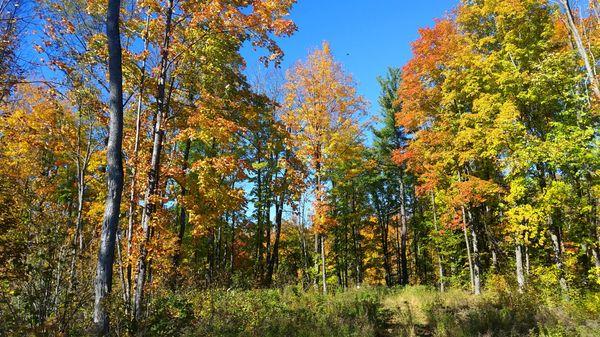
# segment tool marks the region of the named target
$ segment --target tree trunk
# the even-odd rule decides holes
[[[393,285],[392,278],[392,268],[390,262],[389,250],[388,245],[388,235],[389,219],[387,216],[383,216],[383,219],[380,219],[381,240],[383,255],[383,261],[385,274],[385,278],[386,286],[390,287]]]
[[[362,260],[360,254],[359,234],[359,230],[357,227],[354,219],[351,219],[351,225],[352,237],[354,261],[356,286],[360,286],[362,282]],[[351,210],[352,214],[356,214],[356,207],[355,196],[354,193],[351,197]]]
[[[166,121],[167,107],[165,100],[165,85],[167,76],[172,14],[173,12],[174,0],[169,0],[166,17],[165,33],[163,46],[161,52],[162,57],[159,67],[159,75],[157,95],[157,110],[153,134],[154,136],[152,153],[148,183],[144,198],[144,206],[142,214],[142,229],[143,233],[137,270],[137,276],[133,311],[134,319],[137,323],[141,317],[141,309],[148,265],[147,257],[148,253],[147,245],[150,239],[151,234],[150,225],[152,214],[155,208],[155,202],[153,199],[156,195],[160,174],[160,157],[162,150],[164,134],[164,127],[163,123]]]
[[[267,186],[265,200],[265,237],[265,263],[267,270],[271,262],[271,255],[272,251],[271,240],[271,236],[272,226],[270,214],[272,201],[272,195],[270,187],[272,185],[273,175],[269,172],[266,177],[265,186]],[[264,272],[266,273],[261,273],[262,278],[264,284],[264,279],[268,271]]]
[[[230,231],[231,229],[230,252],[230,259],[229,264],[230,262],[230,268],[229,272],[230,276],[230,283],[235,270],[234,268],[235,264],[234,265],[235,259],[235,221],[236,223],[235,213],[232,213],[231,226]]]
[[[529,251],[529,247],[527,246],[525,246],[525,272],[528,277],[530,270],[530,264]]]
[[[315,195],[318,205],[318,207],[322,207],[321,174],[321,145],[317,144],[315,147]],[[315,233],[315,252],[317,255],[321,252],[321,260],[325,261],[324,260],[324,255],[320,247],[322,247],[321,242],[323,239],[322,235],[318,232],[323,228],[318,228]],[[317,270],[317,274],[314,281],[315,286],[319,285],[318,284],[318,268]],[[325,280],[325,276],[323,274],[322,279]],[[325,285],[323,285],[323,289],[325,289]]]
[[[122,140],[123,125],[122,86],[122,56],[119,27],[120,0],[109,0],[107,12],[106,31],[109,56],[108,62],[109,80],[109,102],[110,114],[109,135],[107,149],[107,182],[108,188],[101,234],[96,277],[95,282],[95,298],[93,319],[99,335],[106,336],[109,332],[109,317],[105,308],[107,297],[112,288],[112,281],[115,244],[119,218],[119,214],[123,185]]]
[[[516,273],[519,292],[523,293],[524,288],[525,284],[525,280],[523,264],[523,252],[522,254],[523,247],[521,244],[517,244],[515,248],[516,269]]]
[[[473,263],[471,254],[470,243],[468,238],[468,234],[466,218],[466,213],[464,205],[463,207],[462,205],[463,231],[465,242],[467,253],[468,264],[470,273],[470,278],[472,291],[475,292],[475,285],[474,274]]]
[[[281,234],[282,222],[283,210],[285,198],[285,192],[283,192],[276,204],[275,216],[276,230],[275,235],[275,239],[272,250],[271,257],[270,256],[267,272],[265,283],[266,286],[270,286],[272,282],[272,278],[274,273],[275,267],[278,263],[280,238]],[[287,175],[284,171],[284,177]]]
[[[142,72],[139,84],[140,87],[138,97],[136,111],[136,123],[134,147],[132,158],[132,168],[129,201],[127,236],[127,267],[125,281],[126,297],[126,301],[125,305],[127,314],[129,312],[131,305],[132,264],[131,263],[133,236],[134,221],[136,213],[136,193],[139,145],[140,141],[141,119],[146,72],[147,56],[144,56],[141,69]],[[147,15],[144,39],[144,49],[145,55],[147,55],[148,47],[149,21],[151,16]]]
[[[592,230],[595,241],[592,247],[592,254],[594,259],[594,263],[596,270],[596,275],[600,280],[600,218],[598,217],[599,199],[595,198],[595,199],[590,195],[591,202],[593,206],[592,211],[593,216],[592,219]]]
[[[87,142],[85,155],[81,159],[81,154],[82,134],[81,136],[82,114],[80,110],[79,115],[77,139],[77,158],[76,162],[77,176],[77,187],[78,191],[77,202],[75,233],[72,244],[72,253],[70,271],[69,283],[66,302],[68,302],[69,296],[75,285],[76,279],[76,263],[80,253],[84,249],[83,240],[83,216],[84,196],[86,188],[86,183],[85,178],[92,152],[91,140],[92,136],[92,132],[88,130],[89,137]]]
[[[477,295],[481,294],[481,278],[480,263],[478,241],[478,235],[476,230],[474,221],[470,211],[468,211],[470,222],[471,223],[470,227],[472,240],[473,254],[473,264],[472,262],[473,270],[474,292]]]
[[[590,60],[582,38],[578,28],[576,26],[572,10],[570,5],[569,0],[559,0],[563,6],[565,11],[566,21],[577,48],[577,52],[583,60],[587,76],[589,80],[592,91],[596,99],[600,101],[600,87],[597,80],[595,72],[594,66]]]
[[[440,252],[441,250],[440,248],[436,246],[436,249],[438,257],[438,268],[440,280],[440,292],[444,292],[445,288],[444,281],[444,274],[443,259]],[[432,212],[433,214],[433,220],[434,230],[438,233],[437,218],[435,203],[435,197],[433,191],[431,193]]]
[[[400,177],[400,210],[401,232],[400,250],[401,258],[401,274],[400,285],[407,285],[409,277],[408,276],[408,269],[407,252],[406,254],[407,246],[407,238],[408,234],[407,223],[406,209],[405,198],[405,191],[403,177]]]
[[[550,234],[553,248],[554,256],[554,261],[559,274],[559,284],[563,292],[566,292],[568,289],[564,273],[564,268],[562,258],[562,241],[560,227],[555,224],[553,219],[550,216],[548,220],[550,227]]]
[[[402,278],[401,247],[400,249],[401,244],[400,241],[401,241],[400,237],[401,225],[399,222],[396,228],[395,243],[396,262],[397,278],[397,283],[400,284],[402,283]]]
[[[326,272],[326,267],[325,246],[325,238],[322,234],[321,237],[321,241],[320,239],[321,247],[321,252],[322,272],[322,284],[323,294],[327,294]]]
[[[592,248],[592,253],[594,261],[595,271],[596,278],[600,280],[600,250],[597,246]]]
[[[305,208],[304,201],[301,200],[299,203],[298,220],[298,225],[299,223],[298,229],[300,240],[302,254],[303,258],[304,266],[303,276],[305,289],[307,289],[311,283],[310,276],[308,272],[310,267],[309,266],[309,256],[307,243],[306,236],[304,221],[304,212]]]
[[[258,169],[257,172],[256,184],[257,196],[257,201],[255,204],[257,221],[256,221],[255,244],[255,256],[254,273],[255,281],[260,281],[260,277],[262,276],[262,266],[263,244],[263,230],[264,214],[263,210],[264,204],[263,192],[262,169]],[[256,156],[260,159],[260,153]]]
[[[176,250],[173,259],[173,264],[176,269],[179,265],[181,257],[181,248],[186,228],[186,219],[187,211],[184,204],[182,200],[180,204],[180,213],[178,219],[179,226],[178,230],[178,234]],[[188,166],[189,155],[190,151],[191,143],[190,139],[187,139],[184,146],[183,161],[182,166],[182,170],[185,180],[186,173]],[[184,199],[187,194],[186,182],[182,182],[181,187],[181,200]]]

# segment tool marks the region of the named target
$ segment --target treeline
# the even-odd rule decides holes
[[[600,287],[599,89],[595,56],[600,48],[598,4],[595,0],[580,14],[566,0],[557,5],[544,0],[464,1],[452,13],[424,30],[413,44],[413,58],[401,69],[392,68],[381,78],[380,115],[375,124],[351,75],[334,58],[327,42],[286,71],[285,78],[276,70],[248,77],[241,49],[248,44],[264,51],[264,64],[277,66],[283,56],[276,39],[293,34],[297,26],[287,17],[295,0],[213,1],[42,1],[24,4],[17,0],[0,0],[1,62],[0,141],[0,335],[101,332],[148,333],[151,313],[159,309],[164,294],[196,290],[298,286],[327,293],[367,284],[388,286],[418,284],[439,287],[468,287],[477,295],[501,276],[520,291],[539,289],[568,296]],[[18,59],[23,32],[32,32],[28,38],[37,63],[25,64]]]

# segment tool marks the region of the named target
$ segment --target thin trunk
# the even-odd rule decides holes
[[[222,272],[221,266],[222,242],[222,226],[218,225],[217,235],[215,248],[216,248],[215,256],[216,258],[216,267],[217,271],[221,276],[221,270]]]
[[[600,101],[600,86],[596,77],[594,65],[590,60],[581,35],[577,26],[575,22],[574,16],[571,8],[569,0],[562,0],[560,1],[564,8],[567,23],[572,36],[574,41],[576,45],[577,51],[584,63],[585,68],[588,79],[590,81],[590,85],[596,99]]]
[[[525,246],[525,272],[527,276],[529,276],[530,268],[529,248],[528,246],[527,246]]]
[[[126,313],[128,313],[127,308],[127,300],[128,302],[127,293],[127,285],[125,279],[125,274],[123,266],[123,259],[121,251],[121,239],[120,230],[118,230],[117,233],[116,244],[117,258],[119,270],[119,274],[121,283],[123,290],[122,297],[123,295],[123,300],[125,304]]]
[[[362,282],[362,266],[359,245],[359,230],[356,226],[355,220],[353,218],[351,221],[351,226],[352,234],[354,259],[356,278],[356,286],[360,286]],[[352,214],[356,214],[356,209],[355,194],[353,194],[351,198],[351,210]]]
[[[302,207],[298,214],[298,219],[299,227],[298,229],[301,240],[301,249],[303,257],[304,263],[304,269],[303,274],[305,281],[305,286],[307,289],[311,282],[309,272],[308,274],[309,266],[309,259],[307,243],[305,230],[304,223],[304,203],[299,207]]]
[[[349,251],[349,247],[348,242],[349,242],[348,235],[348,225],[346,221],[343,222],[344,228],[343,232],[344,238],[344,248],[343,252],[344,252],[343,256],[344,266],[343,273],[344,271],[344,289],[347,289],[348,285],[348,276],[349,272],[348,267],[349,267],[348,256],[347,252]]]
[[[181,251],[183,239],[185,234],[186,226],[187,218],[186,220],[187,211],[184,204],[183,200],[187,194],[187,190],[185,181],[181,185],[181,195],[180,210],[178,220],[178,235],[177,242],[176,251],[173,258],[173,263],[176,269],[179,266],[181,258]],[[184,175],[184,180],[188,167],[188,163],[191,144],[191,140],[187,139],[184,146],[183,160],[182,167],[182,171]]]
[[[327,294],[326,272],[326,267],[325,246],[325,237],[321,235],[321,241],[320,239],[321,245],[321,252],[322,272],[322,284],[323,294]]]
[[[559,274],[559,284],[563,292],[566,292],[568,289],[564,273],[564,268],[562,258],[562,241],[560,227],[554,223],[554,221],[551,216],[548,220],[550,227],[550,234],[553,248],[554,256],[554,261]]]
[[[387,216],[385,216],[384,219],[380,219],[381,240],[383,255],[383,261],[385,274],[385,278],[386,286],[391,287],[392,285],[392,273],[391,269],[389,252],[388,243],[388,234],[389,220]]]
[[[515,248],[516,270],[516,274],[518,286],[518,289],[520,293],[524,293],[523,292],[525,285],[525,278],[523,269],[523,257],[522,250],[523,252],[523,247],[521,244],[517,244]]]
[[[93,320],[97,328],[98,334],[104,336],[108,335],[110,326],[108,314],[105,308],[107,297],[111,291],[113,270],[114,252],[123,184],[122,143],[123,120],[122,89],[122,57],[119,27],[120,0],[109,0],[107,12],[106,31],[109,56],[108,60],[109,80],[109,100],[110,114],[109,135],[107,149],[107,196],[100,240],[100,246],[98,256],[97,272],[95,282],[95,296]]]
[[[353,250],[354,260],[355,278],[356,286],[360,286],[362,282],[361,271],[361,266],[358,245],[357,229],[353,221],[351,226],[352,234],[352,238]]]
[[[477,295],[481,294],[481,277],[480,264],[479,251],[478,236],[472,214],[469,209],[467,212],[469,216],[472,241],[472,248],[473,250],[472,259],[474,287],[474,293]]]
[[[600,273],[600,252],[598,248],[599,247],[593,247],[592,250],[592,256],[593,254],[595,268],[596,268],[599,270],[596,272]]]
[[[144,206],[142,214],[142,229],[143,233],[138,263],[138,267],[133,310],[133,315],[136,322],[141,318],[141,308],[143,299],[144,287],[146,280],[146,274],[148,270],[148,249],[147,245],[150,239],[151,233],[150,225],[152,214],[156,205],[153,199],[157,192],[160,174],[160,156],[162,151],[164,132],[164,127],[163,123],[166,122],[167,112],[167,105],[165,101],[165,87],[167,75],[171,28],[174,0],[169,0],[166,16],[166,20],[164,40],[161,52],[161,61],[159,67],[159,76],[157,92],[157,109],[153,136],[154,134],[151,162],[147,188],[144,197]]]
[[[139,85],[139,91],[136,110],[136,122],[134,148],[132,158],[132,166],[131,181],[129,195],[129,202],[127,236],[127,262],[125,282],[126,282],[125,290],[126,301],[125,308],[127,315],[131,307],[132,266],[131,262],[134,220],[136,213],[136,192],[138,167],[141,120],[146,72],[147,56],[144,55],[141,68],[141,75]],[[144,38],[144,53],[147,55],[148,45],[149,23],[150,17],[148,14],[146,20]]]
[[[272,225],[270,217],[270,213],[272,202],[272,197],[270,188],[267,188],[266,197],[265,218],[266,222],[265,231],[265,240],[266,244],[265,251],[265,263],[268,269],[271,262],[271,249],[272,251],[271,242],[271,235]],[[269,173],[267,177],[266,186],[271,186],[273,176]]]
[[[315,167],[316,189],[315,193],[318,207],[322,207],[321,174],[321,145],[317,144],[315,147]],[[318,228],[315,234],[315,251],[317,255],[321,252],[321,259],[323,262],[323,271],[324,271],[324,256],[323,251],[319,248],[322,246],[321,242],[323,239],[322,235],[318,232],[322,228]],[[318,283],[318,274],[314,281],[315,287]],[[322,278],[325,281],[325,276],[323,272]],[[323,290],[327,286],[323,283]]]
[[[436,250],[438,257],[438,269],[440,277],[440,292],[444,292],[444,274],[443,259],[440,252],[440,248],[436,246]],[[437,221],[437,217],[435,203],[435,197],[433,191],[431,193],[431,198],[433,217],[433,221],[434,229],[437,234],[438,230]]]
[[[272,279],[276,265],[278,264],[279,254],[279,248],[281,232],[283,211],[285,197],[283,192],[276,204],[275,216],[276,230],[275,235],[275,239],[271,255],[268,266],[266,280],[266,285],[270,286],[272,282]],[[284,175],[285,178],[285,172]]]
[[[230,272],[230,278],[232,277],[234,272],[235,252],[235,213],[233,213],[231,219],[232,217],[231,224],[231,230],[230,251],[230,269],[229,274]]]
[[[257,225],[255,235],[255,257],[254,274],[255,280],[259,280],[259,279],[262,274],[262,268],[261,266],[262,262],[263,234],[263,223],[264,219],[263,204],[263,187],[262,174],[260,168],[257,172],[256,186],[257,192],[257,201],[256,205],[257,209],[256,211],[257,217]],[[260,158],[260,154],[256,156]]]
[[[320,253],[320,236],[319,234],[315,232],[314,237],[314,250],[315,256],[319,255]],[[313,280],[313,284],[316,290],[318,290],[319,276],[320,271],[317,268],[317,272]]]
[[[399,222],[396,228],[395,242],[396,258],[397,282],[399,284],[403,283],[402,282],[402,275],[401,252],[400,236],[401,226]]]
[[[92,135],[90,131],[85,155],[82,161],[80,159],[81,137],[81,111],[79,117],[78,138],[78,145],[76,165],[77,169],[78,183],[77,211],[76,218],[76,230],[72,245],[72,253],[70,271],[69,284],[67,294],[67,303],[68,301],[68,297],[73,289],[76,279],[76,263],[80,253],[83,249],[83,212],[84,196],[86,187],[85,176],[91,155],[91,139]]]
[[[211,285],[213,281],[214,269],[214,229],[211,229],[210,232],[209,240],[208,244],[209,248],[208,259],[208,263],[209,267],[208,272],[208,281],[209,285]]]
[[[594,264],[596,268],[596,275],[600,280],[600,217],[598,216],[598,212],[600,199],[596,198],[594,200],[590,193],[591,204],[593,204],[592,213],[593,214],[592,219],[592,223],[593,223],[592,227],[593,235],[595,238],[595,242],[592,247],[592,252],[594,260]]]
[[[466,213],[465,208],[463,205],[461,209],[462,211],[463,226],[463,231],[465,242],[467,253],[468,264],[469,268],[471,285],[472,291],[475,292],[475,283],[474,276],[473,263],[471,253],[470,243],[468,238],[468,234],[466,218]]]
[[[265,235],[265,241],[266,245],[264,254],[265,256],[265,264],[267,267],[267,269],[270,264],[272,246],[271,248],[271,228],[272,226],[270,218],[270,214],[271,204],[270,197],[267,197],[267,205],[265,209],[266,213],[265,220],[266,218]],[[267,184],[268,187],[271,184]]]
[[[401,229],[400,254],[401,260],[401,276],[400,285],[408,285],[408,274],[407,247],[407,238],[408,234],[407,223],[404,182],[403,177],[400,177],[400,213]]]

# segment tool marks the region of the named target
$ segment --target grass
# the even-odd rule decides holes
[[[554,337],[585,337],[600,336],[600,294],[596,292],[573,294],[566,300],[535,289],[522,294],[501,285],[495,284],[478,297],[464,290],[454,289],[441,293],[432,288],[420,286],[391,289],[368,287],[324,295],[314,291],[305,292],[295,287],[265,290],[216,290],[202,291],[194,289],[155,293],[149,307],[149,314],[140,327],[140,334],[146,336],[276,337],[414,337],[421,336],[452,337],[533,336]],[[125,331],[125,326],[117,323],[121,332]],[[112,317],[120,317],[119,312],[113,312]]]
[[[485,336],[562,336],[566,337],[577,336],[600,336],[600,302],[597,294],[587,294],[568,301],[551,298],[541,298],[534,292],[522,294],[508,291],[488,291],[478,297],[462,290],[453,289],[441,294],[425,287],[410,287],[393,292],[383,300],[382,312],[387,316],[388,325],[384,336],[446,336],[450,337]]]
[[[203,336],[226,337],[246,336],[267,337],[275,336],[306,337],[349,337],[376,336],[378,314],[381,307],[383,292],[379,289],[357,290],[324,296],[315,292],[306,292],[293,288],[280,290],[225,291],[221,290],[173,295],[169,294],[154,301],[152,305],[153,313],[144,326],[144,335],[159,336]]]

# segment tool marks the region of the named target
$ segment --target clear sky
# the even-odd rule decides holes
[[[418,37],[418,28],[431,26],[436,18],[444,16],[457,4],[459,0],[298,0],[291,13],[291,17],[298,26],[298,30],[292,37],[279,40],[286,57],[281,67],[285,69],[300,59],[304,59],[308,52],[320,46],[323,41],[329,41],[336,60],[343,64],[345,69],[352,74],[359,87],[359,92],[371,102],[370,114],[378,114],[377,98],[379,93],[379,88],[376,77],[385,73],[388,66],[402,66],[411,56],[410,43]],[[244,53],[248,62],[248,72],[256,71],[256,53],[247,47]]]

